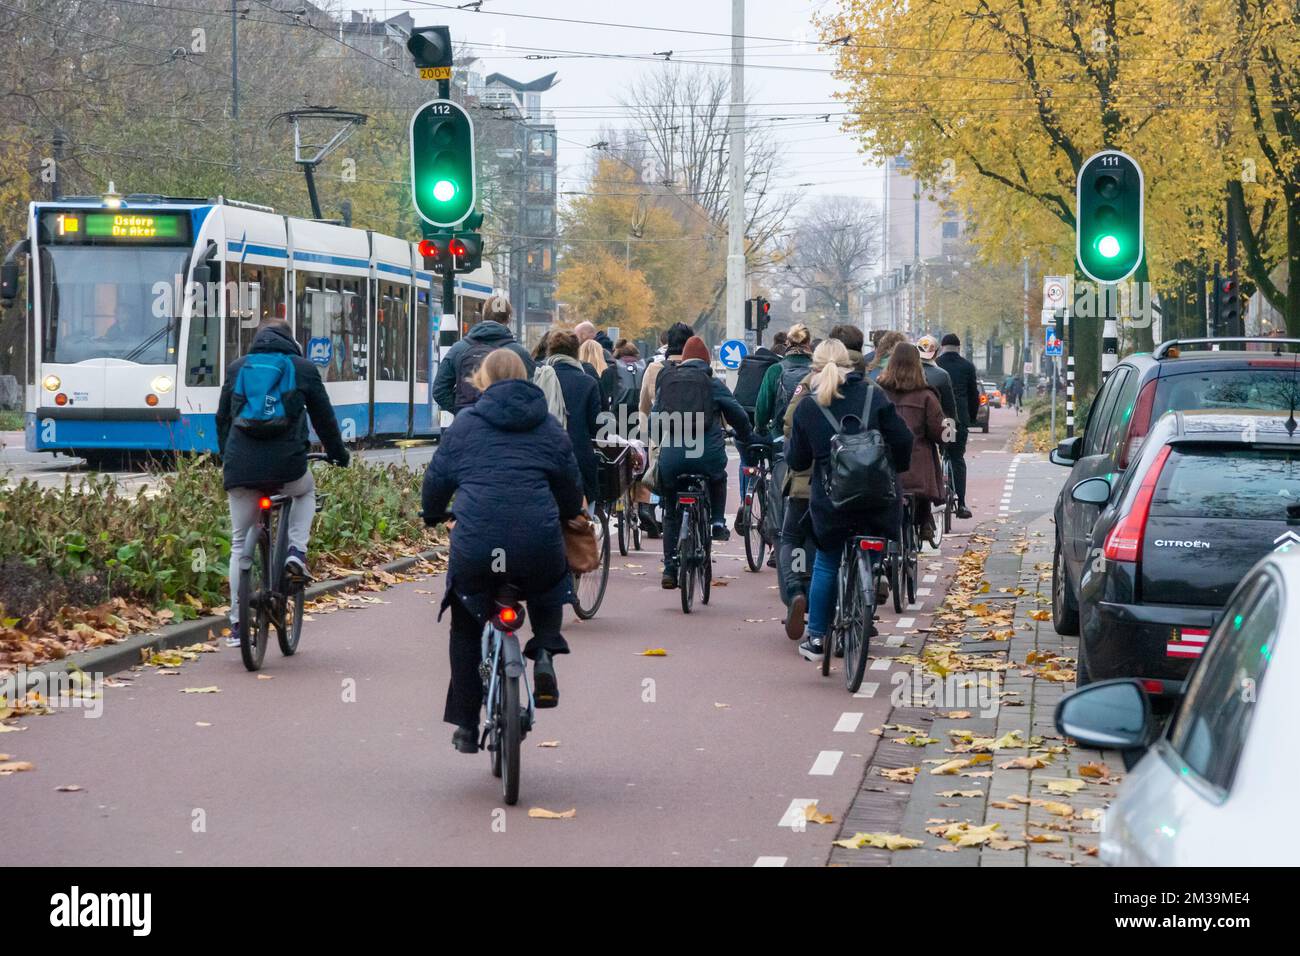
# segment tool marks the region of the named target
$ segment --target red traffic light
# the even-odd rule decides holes
[[[770,312],[770,302],[764,299],[765,300],[760,300],[760,307],[762,312],[766,317]]]
[[[421,256],[427,258],[436,258],[437,254],[437,248],[433,241],[428,239],[422,239],[418,245],[418,251]]]
[[[462,257],[466,255],[467,251],[465,243],[460,238],[453,238],[450,243],[449,248],[450,254],[455,257]]]
[[[1235,290],[1235,283],[1229,279],[1222,282],[1222,291],[1226,294],[1232,294]]]

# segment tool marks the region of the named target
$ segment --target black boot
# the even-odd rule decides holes
[[[535,706],[540,709],[557,707],[559,700],[558,684],[551,653],[546,650],[538,651],[534,663],[534,696]]]
[[[637,507],[642,530],[646,537],[653,539],[659,538],[662,533],[662,529],[654,514],[654,507],[648,503],[639,503]]]
[[[452,741],[454,747],[458,752],[472,754],[478,752],[479,727],[475,724],[458,726],[454,732]]]

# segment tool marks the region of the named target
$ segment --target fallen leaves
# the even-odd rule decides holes
[[[638,656],[651,657],[663,657],[668,655],[666,649],[660,648],[653,648],[639,652]]]
[[[549,741],[540,741],[537,746],[540,748],[557,748],[561,745],[559,740],[553,740]]]
[[[0,776],[7,776],[19,772],[26,772],[34,769],[34,765],[27,761],[13,761],[8,759],[9,755],[5,754],[0,754],[0,758],[5,758],[0,763]]]
[[[572,819],[576,817],[576,808],[571,808],[568,810],[559,812],[537,807],[529,809],[528,814],[529,818],[542,819]]]
[[[849,849],[859,849],[867,847],[881,848],[893,851],[916,848],[924,844],[923,840],[905,837],[899,834],[857,832],[850,838],[832,841],[833,845]]]
[[[914,766],[902,768],[892,769],[877,768],[879,774],[887,779],[897,782],[910,783],[914,782],[919,771],[919,767]]]
[[[220,693],[220,687],[213,685],[212,686],[183,688],[180,692],[186,694],[211,694]]]
[[[821,825],[829,825],[835,822],[831,814],[820,811],[816,802],[812,802],[804,807],[803,813],[806,821]]]
[[[82,786],[75,784],[67,784],[55,788],[56,792],[82,792],[85,790]]]

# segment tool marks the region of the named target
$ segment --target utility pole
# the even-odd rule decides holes
[[[231,13],[232,36],[231,59],[232,115],[231,147],[232,151],[232,165],[235,171],[235,175],[239,176],[239,160],[238,137],[239,113],[238,58],[238,4],[236,0],[232,0]]]
[[[1022,381],[1026,392],[1028,387],[1029,369],[1030,361],[1029,306],[1029,290],[1030,286],[1029,261],[1027,255],[1023,261],[1023,338],[1022,361]]]
[[[745,183],[744,26],[745,0],[732,0],[732,53],[729,158],[730,187],[728,225],[729,231],[727,271],[726,331],[728,340],[741,339],[744,334],[744,301],[746,293],[745,230],[744,187]],[[728,385],[735,387],[736,372],[727,372]]]
[[[1226,270],[1227,276],[1233,283],[1234,290],[1239,290],[1238,227],[1231,200],[1227,201],[1226,229],[1226,241],[1227,249]],[[1240,321],[1232,323],[1232,327],[1218,333],[1230,336],[1245,336],[1245,316],[1239,308]]]

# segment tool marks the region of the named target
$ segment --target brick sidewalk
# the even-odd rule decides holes
[[[833,847],[830,865],[1057,866],[1096,865],[1096,818],[1115,793],[1120,767],[1118,756],[1066,746],[1052,724],[1056,703],[1073,688],[1077,639],[1058,636],[1049,618],[1053,529],[1049,512],[1024,521],[1013,514],[984,525],[971,538],[948,597],[935,613],[932,626],[907,643],[921,647],[872,647],[873,657],[889,660],[893,710],[859,793],[843,823],[839,840],[852,841],[857,833],[897,834],[924,843],[911,849]],[[886,777],[882,772],[917,767],[913,780]],[[995,824],[996,830],[969,833],[970,847],[955,844],[968,830]],[[1109,774],[1098,777],[1098,768],[1108,765]],[[946,773],[932,772],[947,763]]]

